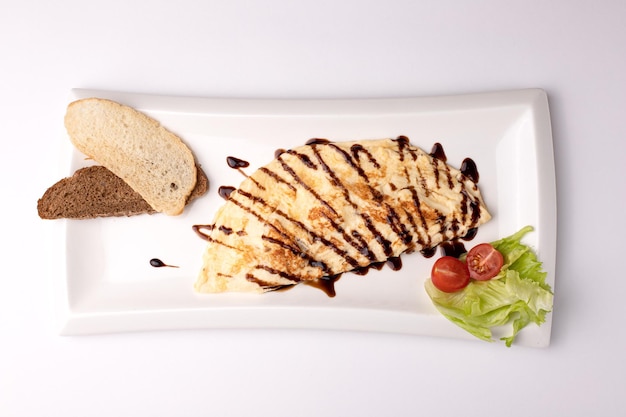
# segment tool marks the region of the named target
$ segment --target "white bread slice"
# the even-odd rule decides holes
[[[159,122],[132,108],[113,101],[99,98],[88,98],[75,101],[69,104],[65,117],[65,126],[72,142],[76,148],[120,177],[134,190],[156,211],[171,215],[181,215],[188,198],[195,186],[197,177],[195,160],[191,151],[177,136],[164,128]]]

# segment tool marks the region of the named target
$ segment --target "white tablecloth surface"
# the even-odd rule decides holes
[[[0,416],[403,416],[626,416],[626,333],[624,329],[626,283],[623,258],[625,224],[626,90],[626,1],[496,1],[303,0],[153,1],[4,0],[0,2],[0,110],[3,150],[0,154],[2,176],[0,306]],[[551,347],[540,349],[425,337],[349,332],[255,330],[206,330],[117,334],[85,337],[60,337],[51,319],[54,301],[49,287],[58,272],[47,266],[43,222],[37,217],[36,202],[58,172],[58,141],[69,90],[76,87],[163,94],[237,98],[368,98],[437,95],[536,87],[547,90],[552,115],[558,200],[557,278]]]

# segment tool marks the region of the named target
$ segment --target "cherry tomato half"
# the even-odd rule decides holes
[[[485,281],[495,277],[500,271],[504,263],[503,255],[498,251],[489,243],[483,243],[472,248],[468,253],[466,257],[466,261],[469,271],[470,277],[476,280]]]
[[[445,256],[440,258],[434,263],[431,274],[431,279],[434,286],[441,291],[449,293],[458,291],[466,287],[470,281],[470,277],[467,265],[455,257],[449,256]]]

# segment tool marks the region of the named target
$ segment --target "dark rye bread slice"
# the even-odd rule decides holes
[[[152,214],[156,212],[147,202],[122,179],[103,166],[96,165],[77,170],[72,176],[62,179],[49,188],[38,202],[37,206],[39,216],[43,219],[58,219],[62,218],[77,219],[89,219],[99,217],[108,217],[131,216],[141,214]],[[206,193],[208,189],[208,179],[202,169],[197,165],[197,179],[195,188],[187,200],[187,204]]]

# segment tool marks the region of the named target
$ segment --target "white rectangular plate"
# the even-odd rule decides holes
[[[386,268],[362,276],[346,273],[336,284],[337,297],[332,298],[310,286],[298,286],[288,291],[260,295],[238,294],[198,295],[191,288],[200,269],[205,242],[192,231],[192,225],[212,223],[214,213],[223,201],[216,192],[221,185],[239,186],[243,175],[227,166],[226,158],[231,155],[250,162],[249,173],[272,160],[276,149],[296,147],[315,136],[335,141],[408,136],[413,144],[429,152],[436,141],[443,145],[450,165],[458,167],[466,156],[476,161],[480,175],[479,187],[494,218],[480,229],[475,241],[491,241],[513,233],[528,224],[536,228],[524,241],[535,248],[548,274],[548,284],[554,285],[556,225],[556,197],[551,128],[546,94],[542,90],[534,89],[440,97],[358,100],[235,100],[161,96],[77,89],[72,91],[71,100],[88,97],[110,98],[144,112],[184,139],[209,177],[211,190],[205,196],[189,205],[182,216],[150,215],[121,218],[55,221],[55,239],[61,239],[65,266],[58,289],[62,335],[131,331],[202,328],[290,328],[392,332],[467,339],[474,338],[438,314],[422,287],[436,257],[427,259],[418,254],[402,255],[403,268],[396,272]],[[522,331],[516,343],[529,346],[548,346],[550,337],[551,314],[542,327],[532,325]],[[72,147],[66,135],[62,136],[63,176],[69,176],[77,169],[92,163]],[[180,268],[153,268],[148,262],[153,257]]]

